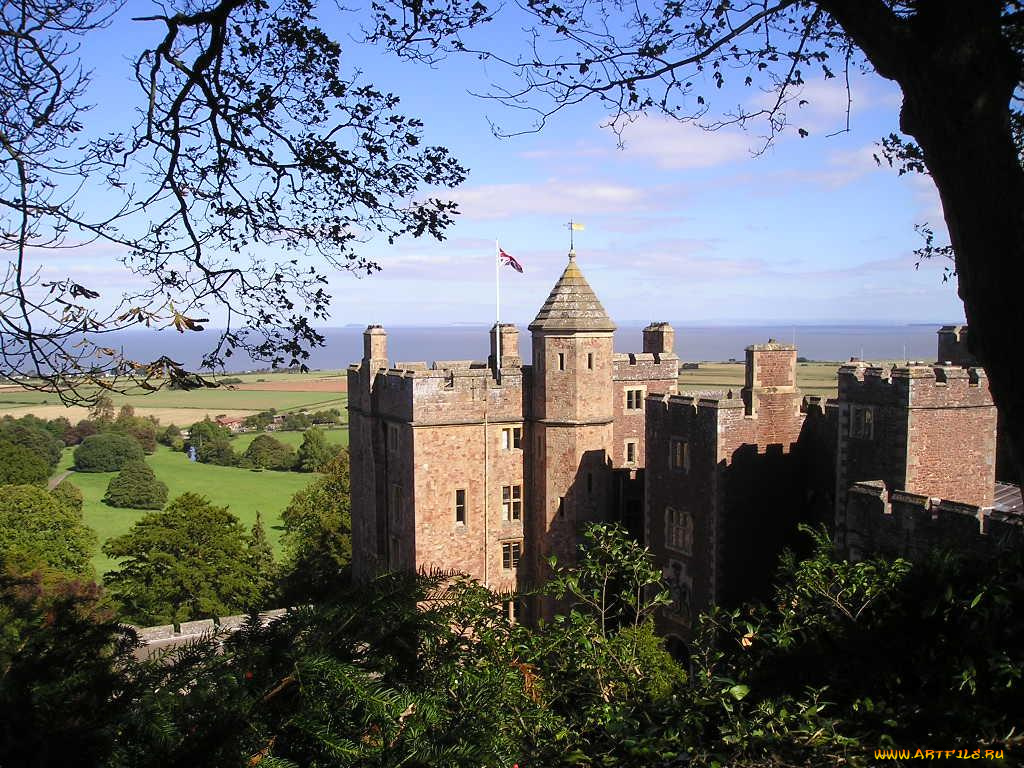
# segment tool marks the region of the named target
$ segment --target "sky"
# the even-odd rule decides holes
[[[465,55],[433,65],[399,61],[390,53],[359,43],[357,19],[325,6],[322,13],[324,28],[346,41],[346,62],[362,70],[364,80],[400,95],[404,112],[424,119],[426,142],[445,145],[471,170],[467,182],[449,194],[461,211],[445,242],[417,239],[367,243],[362,253],[380,263],[382,272],[361,278],[347,272],[331,274],[329,290],[335,298],[329,325],[489,323],[496,317],[494,253],[496,241],[524,265],[524,274],[501,271],[501,320],[525,325],[534,317],[567,261],[569,220],[584,224],[575,244],[579,265],[612,318],[622,325],[664,320],[679,324],[889,324],[962,322],[963,311],[952,284],[942,282],[942,265],[926,263],[916,270],[913,250],[922,243],[913,226],[926,221],[944,235],[939,199],[929,179],[877,166],[873,156],[880,138],[897,128],[900,99],[898,90],[874,74],[853,76],[850,130],[845,133],[847,96],[842,80],[807,79],[798,123],[811,132],[807,139],[788,132],[757,157],[763,128],[709,132],[650,114],[625,129],[621,148],[599,105],[587,103],[558,114],[542,131],[505,139],[493,136],[492,121],[508,131],[530,128],[530,115],[474,95],[510,80],[501,67]],[[133,99],[128,56],[148,34],[144,23],[129,21],[149,4],[133,0],[115,24],[87,41],[82,53],[95,74],[93,125],[116,125]],[[99,248],[76,256],[77,267],[103,276],[109,291],[128,284],[112,250]],[[513,45],[520,29],[508,22],[484,29],[474,42],[480,47]],[[756,89],[723,94],[749,106],[762,97]]]

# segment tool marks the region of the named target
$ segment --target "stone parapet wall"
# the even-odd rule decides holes
[[[919,560],[937,547],[989,558],[999,552],[1024,545],[1024,517],[990,509],[890,488],[883,481],[869,481],[852,484],[847,494],[846,533],[845,554],[855,560],[875,553]]]
[[[147,659],[161,652],[167,651],[192,641],[211,635],[227,635],[237,631],[249,620],[249,615],[236,615],[214,619],[208,619],[186,622],[176,625],[165,625],[149,627],[133,627],[142,645],[135,651],[136,659]],[[288,609],[281,608],[258,613],[261,625],[265,626],[286,614]]]

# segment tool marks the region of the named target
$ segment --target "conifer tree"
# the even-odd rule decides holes
[[[262,597],[261,602],[263,606],[267,606],[275,588],[279,570],[273,554],[273,549],[266,532],[261,513],[257,511],[256,520],[252,527],[248,541],[248,556],[252,567],[257,588]]]
[[[119,473],[109,483],[103,502],[114,507],[141,509],[161,509],[167,501],[168,491],[166,484],[158,480],[153,470],[144,461],[133,461],[126,464]]]

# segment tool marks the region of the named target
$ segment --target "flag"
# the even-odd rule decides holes
[[[499,248],[499,257],[502,263],[511,267],[519,273],[523,273],[523,267],[514,257],[508,254],[502,249]]]
[[[584,231],[584,226],[582,223],[570,222],[570,227],[572,231]]]

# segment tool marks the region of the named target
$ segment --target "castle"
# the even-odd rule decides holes
[[[532,323],[529,363],[520,358],[518,329],[506,323],[491,329],[491,354],[488,362],[448,361],[388,364],[386,331],[377,325],[366,328],[363,361],[348,368],[354,576],[362,579],[376,570],[441,567],[465,572],[498,591],[510,591],[544,578],[550,555],[562,562],[574,562],[580,528],[589,521],[620,520],[639,533],[643,516],[641,472],[645,464],[645,402],[649,395],[676,392],[679,361],[673,351],[674,331],[667,323],[655,323],[644,329],[642,353],[613,353],[613,324],[570,253],[568,264]]]
[[[950,326],[940,330],[937,365],[910,364],[887,370],[856,361],[840,367],[838,399],[805,398],[796,385],[797,348],[771,341],[746,348],[745,383],[740,391],[677,394],[679,364],[671,325],[655,322],[644,329],[641,353],[615,354],[612,345],[613,324],[570,253],[567,266],[531,325],[530,362],[520,358],[518,329],[505,323],[492,328],[489,361],[388,362],[386,330],[376,325],[365,329],[363,360],[348,368],[354,577],[362,580],[379,570],[441,567],[465,572],[495,590],[511,592],[546,578],[548,557],[573,563],[583,525],[592,521],[620,521],[649,547],[670,586],[673,602],[664,619],[666,633],[683,640],[696,614],[712,604],[734,604],[767,586],[783,546],[793,546],[797,522],[826,523],[842,551],[854,559],[875,551],[916,556],[930,545],[946,543],[985,553],[1024,542],[1019,488],[995,483],[996,413],[984,373],[966,353],[966,328]]]

